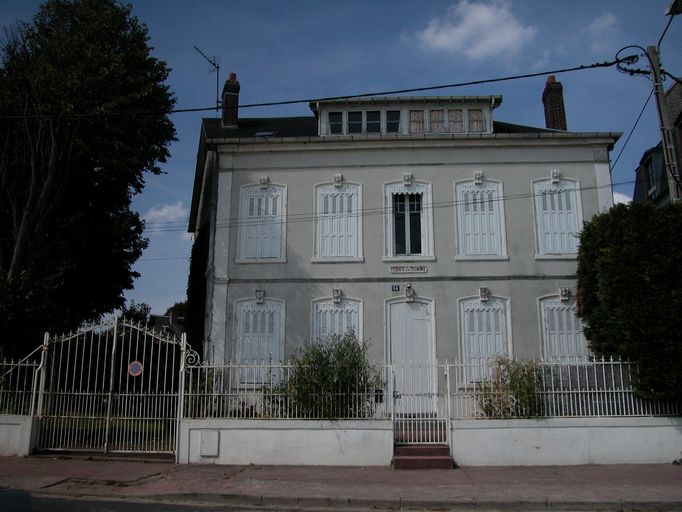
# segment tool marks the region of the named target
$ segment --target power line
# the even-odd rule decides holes
[[[650,100],[653,94],[653,88],[649,93],[648,97],[639,113],[637,118],[628,134],[628,135],[624,143],[611,168],[611,173],[614,170],[619,160],[636,128]]]
[[[269,222],[286,225],[313,222],[326,218],[326,214],[319,214],[315,212],[302,212],[304,213],[291,214],[287,213],[287,218],[279,221],[272,220]],[[218,220],[215,228],[228,229],[257,225],[263,222],[260,218],[256,221],[237,216]],[[145,228],[143,234],[186,232],[186,222],[174,221],[168,225],[157,226],[153,225]],[[345,215],[351,217],[367,217],[388,214],[393,206],[382,206],[374,208],[358,208],[355,213]],[[519,199],[531,199],[542,195],[531,192],[512,195],[504,195],[491,200],[495,202],[504,202]],[[423,208],[436,209],[458,206],[466,201],[452,200],[423,204]],[[636,180],[628,180],[604,185],[597,185],[586,187],[577,187],[576,191],[589,191],[623,185],[633,184]],[[65,238],[69,236],[90,236],[88,231],[71,230],[61,236]],[[36,235],[45,236],[54,234],[49,231],[44,233],[35,233]],[[0,230],[0,234],[10,234],[11,230]]]
[[[431,86],[362,93],[346,95],[276,101],[246,104],[240,105],[239,109],[276,106],[326,101],[360,98],[372,96],[383,96],[418,92],[422,92],[490,83],[495,83],[555,74],[599,68],[611,67],[632,58],[624,57],[605,62],[581,65],[532,73],[528,73],[495,78],[445,84]],[[7,120],[47,119],[64,118],[82,118],[118,116],[154,116],[215,110],[215,106],[207,107],[173,109],[158,111],[117,112],[104,112],[61,114],[9,115],[1,115],[0,119]]]

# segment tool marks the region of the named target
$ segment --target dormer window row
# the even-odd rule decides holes
[[[358,110],[354,109],[333,111],[326,112],[326,123],[324,117],[321,127],[321,135],[344,135],[401,134],[405,135],[438,134],[474,134],[490,132],[491,122],[489,109],[460,107],[454,109],[449,106],[444,108],[426,107],[427,108],[379,109]]]

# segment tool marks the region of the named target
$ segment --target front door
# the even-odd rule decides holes
[[[390,361],[395,373],[395,399],[396,413],[406,416],[423,417],[434,415],[436,408],[436,394],[435,353],[432,332],[432,301],[414,299],[414,302],[400,301],[388,303],[388,350]]]

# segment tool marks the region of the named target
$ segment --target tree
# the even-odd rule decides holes
[[[121,310],[122,316],[126,319],[136,324],[144,326],[148,326],[150,320],[151,306],[143,302],[141,303],[137,303],[132,299],[129,304],[124,305]]]
[[[586,223],[581,235],[578,262],[578,312],[585,324],[585,333],[595,354],[603,356],[617,356],[639,363],[639,374],[636,384],[640,392],[648,397],[682,399],[682,283],[682,208],[674,206],[658,209],[648,206],[634,204],[617,206]]]
[[[134,287],[132,266],[147,246],[141,218],[130,209],[132,196],[143,190],[145,172],[162,173],[157,163],[165,161],[176,132],[167,114],[176,102],[165,81],[170,69],[151,55],[146,27],[131,14],[132,7],[121,5],[114,0],[49,0],[41,6],[31,23],[21,23],[7,30],[1,53],[0,88],[0,328],[7,353],[21,354],[40,341],[41,331],[71,329],[124,305],[123,291]]]

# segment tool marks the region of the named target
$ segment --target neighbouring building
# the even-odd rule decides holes
[[[669,181],[664,161],[662,145],[659,141],[657,145],[645,151],[635,171],[635,184],[633,196],[633,203],[648,203],[659,207],[670,203]],[[682,86],[678,83],[674,83],[666,93],[666,99],[672,131],[675,152],[674,156],[677,160],[678,169],[680,165],[682,152]]]
[[[311,102],[309,117],[239,118],[238,109],[239,84],[233,73],[224,86],[222,118],[202,120],[189,230],[209,235],[206,287],[205,357],[218,361],[284,360],[308,342],[353,328],[361,339],[370,343],[370,356],[380,362],[394,363],[457,360],[476,362],[497,354],[526,358],[585,358],[588,349],[575,313],[576,261],[579,234],[583,221],[612,206],[609,154],[620,133],[567,132],[561,86],[550,76],[543,96],[549,128],[537,128],[496,121],[493,115],[502,102],[502,96],[372,97]]]

